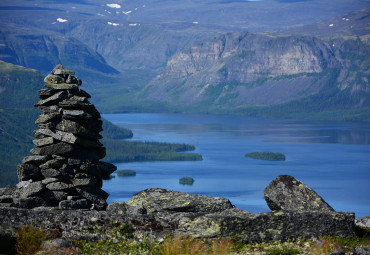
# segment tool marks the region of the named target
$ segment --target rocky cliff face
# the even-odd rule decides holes
[[[182,52],[174,56],[168,61],[165,75],[178,78],[188,75],[192,75],[210,68],[217,65],[221,74],[220,81],[225,80],[236,80],[244,83],[252,81],[267,74],[271,77],[282,75],[289,75],[303,73],[316,73],[321,72],[326,68],[335,65],[335,59],[330,49],[320,41],[311,37],[272,37],[246,33],[229,33],[194,45]],[[231,68],[229,72],[224,68]]]
[[[166,70],[148,85],[144,89],[139,95],[154,100],[160,100],[165,99],[171,103],[190,105],[196,103],[208,101],[212,104],[222,104],[232,96],[234,103],[249,105],[265,105],[282,103],[315,93],[324,85],[325,81],[324,71],[337,66],[338,62],[331,48],[321,40],[312,37],[298,36],[275,37],[245,33],[231,33],[200,42],[190,47],[186,50],[175,55],[168,61]]]
[[[310,108],[314,110],[315,105],[320,105],[320,109],[331,107],[350,108],[367,107],[369,103],[368,71],[366,66],[368,66],[369,44],[366,36],[357,39],[349,38],[335,38],[325,40],[312,36],[290,35],[268,35],[244,33],[230,33],[202,41],[171,57],[167,63],[166,70],[158,76],[138,93],[135,99],[162,103],[191,111],[200,111],[233,112],[250,107],[281,105],[303,99],[309,99],[301,104],[304,109]],[[325,106],[322,102],[330,102]]]

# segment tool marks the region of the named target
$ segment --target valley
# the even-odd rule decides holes
[[[116,1],[112,3],[104,1],[69,1],[62,3],[55,1],[36,1],[3,1],[0,5],[0,59],[6,62],[35,69],[46,75],[56,63],[61,63],[76,71],[93,97],[94,102],[102,112],[178,112],[225,113],[260,116],[316,118],[320,119],[335,118],[353,120],[366,120],[369,106],[369,34],[369,6],[367,1],[354,0],[348,1],[277,1],[273,0],[257,1],[223,1],[209,0],[200,2],[190,1]],[[357,117],[348,119],[354,111]],[[288,111],[294,104],[295,112]]]
[[[356,110],[357,119],[367,119],[366,114],[369,104],[368,86],[369,46],[369,15],[368,2],[359,0],[343,1],[277,1],[273,0],[257,1],[223,1],[209,0],[200,2],[188,1],[175,2],[166,0],[160,1],[145,0],[132,2],[126,1],[109,2],[84,0],[59,3],[55,1],[3,1],[0,5],[0,60],[35,69],[46,75],[56,63],[61,63],[76,71],[93,96],[94,102],[102,112],[203,112],[284,117],[323,118],[338,115],[340,119],[346,119]],[[347,113],[328,113],[339,108]],[[297,112],[286,111],[294,104]],[[331,104],[322,104],[323,98]]]

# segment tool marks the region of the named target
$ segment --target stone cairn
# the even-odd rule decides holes
[[[31,150],[32,156],[25,157],[17,170],[19,181],[15,192],[17,199],[13,198],[15,206],[23,208],[31,208],[43,206],[52,207],[58,207],[62,209],[85,209],[104,210],[107,205],[106,200],[109,194],[102,190],[102,180],[108,178],[117,168],[113,165],[99,160],[105,157],[105,149],[99,141],[102,137],[99,133],[102,129],[101,117],[95,106],[87,100],[92,96],[78,87],[83,83],[79,78],[72,76],[76,73],[66,69],[61,65],[57,65],[45,79],[46,88],[38,91],[41,100],[34,105],[43,112],[35,122],[40,128],[34,131],[33,143],[37,146]]]

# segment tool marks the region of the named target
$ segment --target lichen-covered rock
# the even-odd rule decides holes
[[[48,230],[52,230],[57,226],[63,238],[71,238],[75,240],[81,238],[90,240],[92,227],[98,225],[104,229],[124,223],[133,228],[137,237],[144,236],[162,237],[167,234],[174,235],[183,235],[195,237],[220,238],[224,237],[246,243],[283,241],[289,239],[314,239],[318,236],[329,236],[345,238],[355,236],[355,222],[353,213],[342,213],[330,211],[299,211],[295,210],[283,211],[277,211],[255,214],[235,208],[231,204],[228,199],[197,195],[161,189],[148,189],[134,195],[132,199],[126,202],[118,202],[110,204],[106,211],[76,211],[76,209],[89,209],[93,208],[101,210],[105,209],[108,194],[96,187],[83,186],[75,188],[76,195],[68,195],[62,190],[55,190],[55,195],[44,192],[39,196],[18,200],[19,205],[25,208],[31,208],[35,205],[44,206],[51,197],[57,196],[59,191],[61,198],[52,200],[59,203],[59,208],[69,210],[51,210],[47,209],[25,210],[0,207],[0,232],[5,233],[18,230],[23,223],[36,225]],[[45,186],[56,183],[53,178],[49,178],[51,182]],[[78,177],[84,177],[87,173],[80,173]],[[95,241],[102,237],[94,235]]]
[[[355,225],[362,227],[370,229],[370,216],[365,216],[367,217],[364,217],[356,219],[355,223],[357,224]]]
[[[264,196],[266,201],[268,205],[271,210],[299,211],[322,211],[331,212],[335,210],[329,205],[313,190],[308,187],[300,181],[291,176],[285,175],[281,175],[275,179],[265,188],[264,192]]]
[[[355,247],[353,253],[353,255],[369,255],[370,253],[370,247]]]
[[[186,220],[182,219],[178,224],[179,230],[183,229],[188,234],[195,237],[230,237],[235,240],[248,243],[253,242],[270,242],[291,239],[313,239],[316,234],[320,236],[326,236],[349,237],[354,236],[354,214],[348,213],[326,212],[302,212],[284,211],[254,214],[237,209],[230,209],[222,212],[202,215],[196,217],[189,215]]]
[[[228,199],[223,198],[219,197],[211,197],[180,192],[156,188],[151,188],[140,192],[134,195],[131,200],[126,202],[127,205],[131,207],[141,207],[146,209],[147,213],[152,213],[161,211],[184,212],[201,212],[208,213],[219,212],[228,209],[233,208],[233,206]]]
[[[77,200],[64,200],[59,202],[59,208],[64,210],[73,209],[73,210],[80,209],[89,209],[90,207],[88,200],[84,199],[81,199]]]

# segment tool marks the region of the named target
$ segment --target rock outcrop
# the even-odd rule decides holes
[[[276,105],[317,93],[323,86],[327,78],[323,72],[338,65],[338,62],[329,46],[324,42],[314,37],[302,36],[288,36],[284,37],[253,34],[245,32],[236,32],[222,35],[204,40],[194,44],[184,50],[173,55],[168,61],[165,71],[155,78],[137,94],[137,100],[163,102],[169,105],[188,107],[204,104],[210,107],[216,105],[221,108],[238,107],[249,105]]]
[[[227,198],[211,197],[155,188],[150,188],[135,194],[130,201],[111,203],[104,211],[86,210],[63,210],[56,208],[45,208],[25,209],[0,207],[0,234],[7,238],[11,238],[22,225],[35,225],[58,234],[58,237],[69,240],[86,240],[95,241],[106,238],[112,238],[107,233],[118,226],[125,225],[132,229],[134,237],[140,240],[145,237],[156,238],[161,238],[167,235],[174,235],[211,238],[227,237],[233,240],[246,243],[282,241],[290,239],[315,239],[322,236],[351,237],[355,236],[355,219],[353,213],[342,213],[322,207],[314,207],[312,211],[308,206],[304,211],[300,208],[302,201],[294,199],[288,209],[275,210],[270,212],[254,214],[234,207]],[[289,176],[280,176],[271,183],[279,183],[281,179],[290,181],[297,185],[304,184]],[[276,188],[274,193],[283,195],[284,189]],[[5,200],[5,195],[8,189],[3,189],[1,195]],[[267,187],[272,190],[273,186]]]
[[[38,93],[41,100],[34,105],[43,112],[35,122],[40,128],[34,131],[35,138],[32,142],[37,146],[30,151],[34,155],[25,157],[17,170],[19,181],[16,187],[5,189],[0,199],[7,202],[9,206],[28,208],[47,206],[58,207],[62,209],[93,209],[101,210],[107,208],[106,200],[109,194],[102,190],[102,180],[108,177],[116,169],[115,165],[100,161],[105,155],[105,149],[99,141],[102,137],[99,133],[102,129],[102,122],[99,114],[94,105],[89,102],[90,95],[79,87],[83,82],[74,76],[74,72],[58,64],[45,79],[47,89],[41,89]]]
[[[264,193],[264,197],[268,205],[271,210],[298,211],[324,211],[331,212],[335,210],[323,200],[315,191],[308,187],[300,181],[291,176],[285,175],[281,175],[275,179],[265,188]]]

